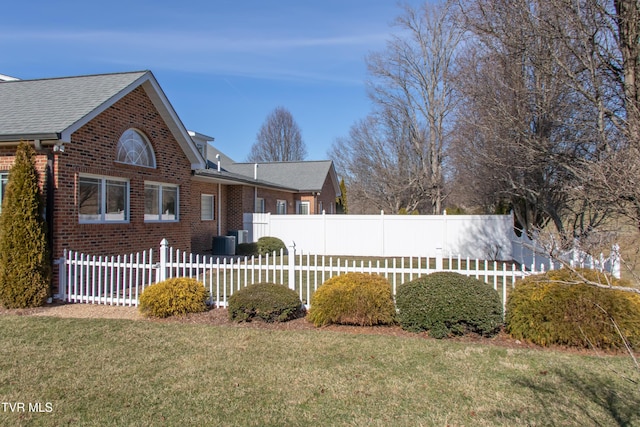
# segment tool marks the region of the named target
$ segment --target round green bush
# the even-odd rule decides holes
[[[287,250],[286,246],[282,240],[278,238],[274,237],[260,237],[257,242],[257,250],[259,255],[271,254],[275,251],[278,255],[281,249],[283,249],[286,256]]]
[[[390,283],[383,276],[360,273],[349,273],[336,276],[324,282],[311,297],[311,307],[308,314],[308,320],[316,326],[321,326],[334,323],[364,326],[391,324],[395,322],[395,310]]]
[[[586,348],[593,347],[604,349],[613,349],[624,348],[623,336],[633,348],[640,348],[640,295],[627,292],[600,288],[586,284],[576,273],[568,269],[559,269],[540,275],[530,276],[519,282],[511,292],[507,302],[506,331],[515,338],[529,341],[544,346],[555,344]],[[589,281],[606,284],[607,280],[604,274],[591,270],[575,270]],[[613,286],[629,286],[628,282],[608,278]],[[616,328],[613,321],[618,325],[620,333]]]
[[[203,284],[194,279],[188,278],[173,278],[148,286],[140,296],[140,300],[139,309],[142,314],[148,317],[155,317],[164,318],[176,315],[181,315],[206,311],[207,309],[206,301],[208,297],[208,293]]]
[[[296,292],[283,285],[268,283],[261,283],[248,286],[236,292],[229,298],[228,305],[228,309],[229,319],[233,321],[250,321],[257,318],[267,322],[283,322],[304,316],[305,310]]]
[[[429,331],[430,336],[437,338],[444,338],[450,335],[461,335],[467,333],[476,333],[485,336],[489,336],[498,332],[503,322],[501,301],[498,292],[485,283],[473,278],[451,272],[437,272],[400,285],[397,290],[396,300],[399,322],[403,329],[414,332]]]
[[[257,243],[253,242],[255,243],[242,243],[237,245],[236,250],[236,255],[243,256],[247,256],[258,255],[258,247]]]

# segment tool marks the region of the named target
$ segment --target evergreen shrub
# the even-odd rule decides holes
[[[311,307],[308,313],[308,320],[316,326],[321,326],[331,324],[346,324],[364,326],[391,324],[395,322],[395,310],[390,283],[383,276],[360,273],[347,273],[328,279],[318,288],[311,298]]]
[[[21,142],[17,148],[14,166],[10,170],[0,217],[0,303],[8,308],[20,308],[42,306],[50,295],[51,277],[50,255],[46,233],[46,226],[43,216],[43,200],[38,183],[38,173],[34,163],[35,151],[28,143]]]
[[[276,237],[269,237],[265,236],[258,239],[257,243],[258,255],[264,255],[268,254],[270,255],[275,251],[278,255],[283,248],[285,256],[287,252],[286,246],[282,240]]]
[[[293,290],[283,285],[270,283],[259,283],[247,286],[233,294],[229,299],[228,304],[228,312],[230,320],[239,322],[244,321],[250,322],[254,319],[260,319],[266,322],[283,322],[304,316],[305,310],[297,293]]]
[[[569,269],[552,270],[542,275],[530,276],[519,282],[511,292],[507,302],[506,331],[515,338],[529,341],[544,346],[555,344],[586,348],[593,347],[604,349],[624,349],[623,336],[633,348],[640,348],[640,295],[623,291],[600,288],[586,284],[579,274],[590,281],[603,284],[610,283],[615,286],[630,286],[628,282],[609,277],[597,271],[582,269],[576,270],[579,275]],[[614,321],[619,326],[619,332],[614,325]]]
[[[259,251],[258,250],[258,246],[256,242],[252,242],[254,243],[241,243],[237,245],[236,250],[236,255],[243,256],[247,256],[258,255]]]
[[[430,336],[437,338],[444,338],[450,335],[461,335],[467,333],[475,333],[485,336],[489,336],[498,332],[503,323],[502,314],[502,305],[498,292],[489,285],[474,278],[451,272],[437,272],[411,281],[398,286],[396,297],[399,322],[403,329],[414,332],[429,331]]]
[[[191,313],[203,312],[207,310],[206,302],[209,295],[202,283],[192,278],[171,278],[145,288],[140,297],[139,309],[142,314],[148,317],[156,317],[163,318]]]

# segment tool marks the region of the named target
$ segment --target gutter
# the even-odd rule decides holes
[[[0,143],[10,143],[1,145],[8,145],[17,144],[22,141],[33,141],[38,140],[42,141],[42,145],[54,145],[59,142],[62,138],[62,134],[58,132],[54,133],[46,133],[24,134],[4,134],[0,135]]]

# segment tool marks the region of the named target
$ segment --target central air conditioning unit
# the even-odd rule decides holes
[[[230,230],[226,235],[235,237],[236,241],[236,245],[245,243],[249,243],[249,237],[248,230]]]
[[[233,236],[213,236],[213,255],[235,255],[236,245],[236,238]]]

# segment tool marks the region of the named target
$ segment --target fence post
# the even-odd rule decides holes
[[[436,271],[443,271],[443,249],[441,248],[436,248]]]
[[[288,251],[288,285],[290,289],[295,290],[295,260],[296,252],[295,250],[296,246],[294,241],[292,241]]]
[[[166,238],[161,241],[160,246],[160,259],[159,268],[156,275],[156,282],[160,282],[167,279],[167,260],[168,256],[169,244]]]
[[[614,278],[621,279],[621,265],[620,252],[620,248],[618,244],[613,244],[612,250],[610,258],[611,264],[611,273]]]
[[[54,264],[58,266],[58,295],[57,297],[61,300],[66,301],[67,279],[67,272],[66,263],[67,255],[67,251],[65,248],[64,252],[64,256],[56,260]]]
[[[380,229],[379,227],[380,233],[380,256],[384,257],[386,256],[385,245],[385,221],[384,210],[381,210],[380,213]]]

